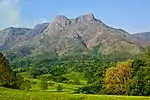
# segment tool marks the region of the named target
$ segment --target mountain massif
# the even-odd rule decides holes
[[[76,18],[70,19],[66,17],[63,15],[59,15],[54,18],[52,22],[48,23],[45,23],[37,25],[32,29],[24,28],[17,28],[11,27],[0,31],[0,50],[5,51],[9,51],[9,53],[13,53],[18,50],[25,56],[33,54],[37,54],[45,52],[54,53],[58,56],[65,55],[81,53],[86,54],[94,48],[96,48],[99,53],[105,54],[109,54],[114,52],[118,52],[122,53],[123,52],[131,54],[137,54],[143,52],[144,48],[148,45],[147,44],[144,40],[149,40],[148,36],[150,36],[150,33],[145,33],[148,35],[138,34],[132,35],[127,32],[123,30],[110,27],[105,24],[100,20],[95,18],[93,14],[91,13],[87,13],[89,14],[82,15]]]

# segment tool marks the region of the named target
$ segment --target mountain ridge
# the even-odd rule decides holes
[[[18,40],[11,41],[15,43],[11,45],[6,48],[3,48],[0,44],[0,49],[3,50],[9,50],[13,48],[16,49],[22,47],[33,48],[28,50],[34,54],[39,52],[41,53],[45,51],[54,52],[58,54],[59,56],[62,55],[72,54],[81,53],[87,53],[92,50],[95,46],[100,45],[100,46],[97,51],[103,54],[107,54],[115,52],[127,52],[131,54],[136,54],[141,53],[143,49],[146,45],[141,41],[139,41],[136,37],[121,29],[118,29],[108,26],[98,19],[96,19],[92,13],[88,13],[77,17],[72,20],[63,15],[59,15],[54,18],[51,23],[46,23],[40,24],[31,29],[27,31],[29,32],[23,31],[22,35]],[[2,34],[8,34],[7,30]],[[0,37],[6,40],[4,41],[7,41],[4,36]],[[16,39],[19,37],[18,36],[14,38]],[[1,45],[3,43],[1,42],[0,42]],[[3,30],[0,33],[2,33]]]
[[[134,33],[133,36],[134,36],[140,40],[145,41],[150,41],[150,32],[142,32],[138,33]]]

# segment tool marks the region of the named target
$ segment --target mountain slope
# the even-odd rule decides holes
[[[0,38],[1,36],[0,42],[1,46],[0,44],[0,49],[5,50],[5,49],[16,48],[16,47],[28,45],[32,39],[36,38],[37,36],[41,35],[41,34],[45,28],[48,28],[46,27],[50,24],[48,23],[42,23],[44,24],[39,24],[34,27],[33,29],[21,28],[16,28],[12,27],[5,29],[1,31],[0,32]]]
[[[9,49],[14,45],[18,43],[16,42],[14,42],[20,39],[24,34],[30,30],[31,29],[23,28],[17,28],[11,27],[0,31],[0,47],[1,51],[3,49]]]
[[[102,22],[99,20],[95,18],[93,14],[86,14],[76,18],[72,21],[70,23],[70,20],[64,16],[58,16],[62,18],[60,18],[56,17],[52,23],[48,27],[44,32],[43,34],[45,34],[54,39],[55,41],[55,43],[52,42],[51,45],[55,44],[55,48],[58,52],[59,53],[63,54],[70,50],[72,42],[68,40],[73,40],[73,38],[78,38],[77,40],[80,41],[80,45],[79,43],[78,46],[84,45],[85,48],[90,49],[99,44],[101,44],[101,47],[99,48],[99,52],[106,53],[111,53],[115,51],[125,52],[134,53],[132,54],[140,53],[142,47],[139,41],[131,35],[128,33],[122,30],[113,28],[106,25]],[[51,40],[50,38],[49,42]],[[66,23],[68,24],[63,24]]]
[[[150,43],[150,32],[144,32],[140,33],[136,33],[132,35],[134,36],[140,41],[149,41]]]
[[[39,25],[32,29],[22,33],[24,35],[22,35],[18,38],[20,39],[14,40],[16,42],[12,45],[11,43],[7,43],[11,45],[12,46],[7,46],[8,48],[7,47],[8,50],[13,47],[15,49],[25,48],[33,54],[45,52],[50,52],[58,54],[59,56],[64,55],[74,54],[85,53],[90,53],[88,52],[94,49],[92,48],[98,47],[97,50],[100,53],[107,54],[115,52],[121,53],[125,52],[131,54],[136,54],[141,53],[144,47],[142,43],[136,38],[125,31],[118,29],[113,28],[106,25],[101,21],[95,18],[93,14],[89,12],[89,14],[82,15],[76,18],[72,19],[70,19],[62,15],[56,16],[52,22],[50,23],[46,23]],[[0,49],[4,50],[4,49],[1,45]],[[2,43],[6,47],[4,43],[2,42],[0,42],[2,46]],[[7,34],[12,34],[10,33],[4,33]]]

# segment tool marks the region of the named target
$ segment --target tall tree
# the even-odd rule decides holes
[[[133,68],[134,72],[133,81],[131,85],[131,90],[130,94],[133,95],[150,95],[150,51],[148,51],[145,55],[145,59],[143,60],[144,59],[140,60],[138,59],[134,61]]]
[[[42,75],[41,76],[41,88],[43,91],[43,92],[48,89],[48,84],[46,76]]]
[[[2,53],[0,53],[0,84],[1,86],[10,87],[12,83],[13,77],[12,71],[9,65],[9,63],[7,59],[6,59]]]

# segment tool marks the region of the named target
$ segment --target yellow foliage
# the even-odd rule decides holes
[[[132,75],[132,62],[130,59],[129,61],[123,62],[121,62],[117,63],[116,67],[112,67],[107,69],[105,74],[104,81],[104,86],[107,91],[108,89],[108,93],[119,94],[123,94],[127,92],[127,88],[128,84],[130,84],[131,79]]]

